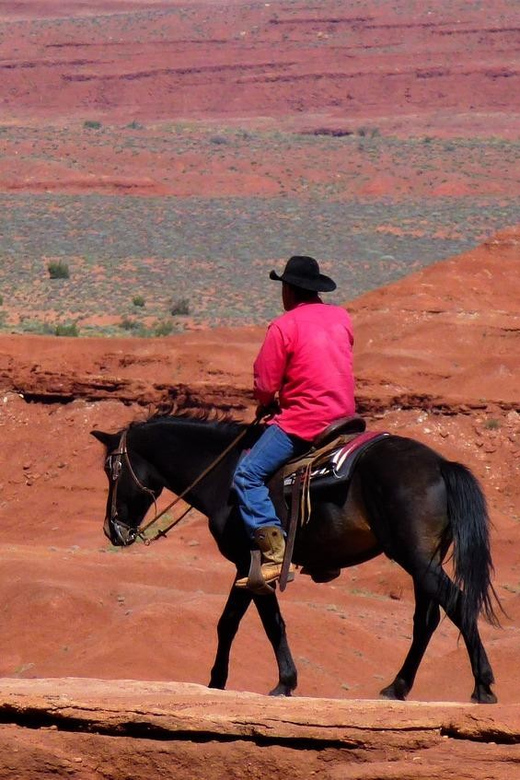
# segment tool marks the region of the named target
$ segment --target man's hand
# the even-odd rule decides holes
[[[280,407],[278,401],[274,400],[267,405],[258,404],[256,411],[256,416],[260,419],[267,417],[272,417],[276,414],[280,412]]]

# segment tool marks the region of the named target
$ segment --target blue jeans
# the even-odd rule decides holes
[[[268,426],[254,446],[239,463],[235,471],[233,485],[238,497],[239,507],[248,534],[253,540],[256,531],[263,526],[274,526],[281,527],[281,521],[277,516],[266,484],[276,471],[289,460],[302,454],[309,449],[310,443],[295,436],[287,435],[276,423]]]

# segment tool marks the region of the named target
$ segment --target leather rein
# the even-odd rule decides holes
[[[154,491],[141,483],[132,466],[127,447],[127,437],[128,429],[124,429],[116,449],[107,455],[106,462],[112,484],[111,489],[110,516],[106,518],[112,524],[124,528],[128,533],[132,541],[139,537],[147,545],[161,537],[166,537],[167,533],[183,519],[192,509],[194,505],[189,504],[185,510],[166,527],[158,530],[155,535],[151,537],[145,536],[146,531],[154,525],[171,509],[178,503],[215,468],[244,437],[253,428],[258,425],[264,414],[258,414],[255,418],[209,465],[197,478],[163,509],[159,512]],[[139,525],[135,528],[129,525],[118,518],[117,505],[117,491],[118,483],[124,463],[127,467],[130,475],[135,485],[142,491],[150,495],[153,500],[155,515],[148,523]]]

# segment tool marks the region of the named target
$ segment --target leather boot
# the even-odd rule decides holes
[[[280,527],[276,526],[265,526],[256,531],[255,536],[255,542],[260,550],[262,559],[261,570],[264,579],[267,583],[275,581],[279,578],[281,573],[285,550],[285,541],[283,533]],[[247,587],[248,577],[239,579],[235,582],[235,586],[240,587]],[[289,570],[288,582],[294,578],[295,566],[291,564]]]

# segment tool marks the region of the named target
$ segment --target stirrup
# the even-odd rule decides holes
[[[256,549],[251,551],[251,560],[247,580],[245,587],[258,595],[271,595],[275,593],[276,585],[276,579],[272,585],[266,582],[261,571],[261,551]]]

